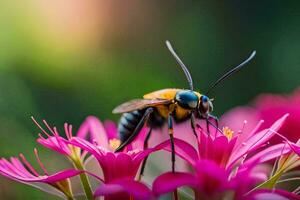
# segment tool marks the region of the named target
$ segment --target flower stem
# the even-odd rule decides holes
[[[81,173],[80,176],[81,183],[83,187],[86,197],[89,200],[94,200],[94,198],[90,183],[86,173]],[[85,170],[81,162],[82,161],[75,161],[74,164],[76,168],[76,169],[81,170]]]
[[[69,200],[73,200],[75,199],[71,196],[68,196],[67,199]]]

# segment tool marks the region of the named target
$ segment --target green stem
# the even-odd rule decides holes
[[[67,199],[70,200],[75,200],[72,196],[68,196]]]
[[[89,200],[94,200],[94,198],[90,183],[86,173],[81,173],[80,176],[81,183],[83,187],[86,197]],[[79,161],[75,161],[74,164],[76,168],[76,169],[84,171],[85,170],[81,162]]]

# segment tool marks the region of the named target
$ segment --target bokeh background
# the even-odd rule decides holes
[[[300,3],[296,1],[285,2],[275,1],[180,1],[145,1],[63,0],[29,0],[25,1],[9,0],[1,0],[0,5],[0,155],[6,157],[24,152],[30,161],[34,160],[32,151],[34,147],[38,147],[43,155],[42,159],[48,168],[55,167],[62,162],[62,158],[41,148],[35,141],[38,131],[29,117],[34,115],[38,120],[47,119],[50,124],[62,127],[64,122],[72,123],[77,128],[87,115],[97,115],[101,120],[110,119],[117,121],[119,116],[110,113],[116,105],[132,98],[141,97],[144,93],[163,88],[176,87],[183,88],[187,87],[187,82],[183,73],[164,45],[166,39],[170,40],[192,74],[195,86],[201,92],[205,92],[214,81],[227,70],[238,64],[250,54],[252,50],[257,50],[257,57],[246,68],[217,88],[211,96],[215,99],[215,114],[219,116],[232,107],[249,103],[259,94],[267,92],[278,93],[288,93],[297,88],[300,82]],[[56,199],[30,187],[13,182],[0,177],[0,199]]]

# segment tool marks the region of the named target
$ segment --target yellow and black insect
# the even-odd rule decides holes
[[[214,119],[217,123],[217,118],[210,114],[213,109],[212,101],[205,95],[198,92],[194,91],[193,82],[189,71],[175,52],[168,40],[166,43],[167,47],[181,67],[185,74],[189,84],[189,89],[163,89],[144,95],[142,99],[135,99],[124,103],[120,105],[113,110],[113,113],[123,113],[120,119],[118,127],[119,135],[120,133],[121,144],[116,151],[122,151],[124,147],[133,141],[145,124],[150,128],[144,143],[144,148],[148,148],[148,141],[150,137],[152,129],[162,127],[167,121],[171,145],[172,155],[172,170],[174,173],[175,167],[175,150],[173,138],[173,120],[178,123],[188,120],[190,120],[194,134],[197,138],[197,134],[195,130],[195,118],[204,119],[207,123],[207,128],[209,127],[208,124],[212,124],[209,119]],[[238,71],[255,56],[255,51],[253,51],[249,58],[223,75],[214,83],[206,94],[207,94],[220,83],[231,75]],[[140,173],[142,176],[144,169],[147,158],[145,159],[142,165],[142,168]]]

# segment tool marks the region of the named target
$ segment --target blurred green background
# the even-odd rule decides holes
[[[64,122],[72,123],[77,128],[87,115],[97,115],[101,120],[110,119],[117,121],[118,117],[112,114],[111,110],[118,104],[130,99],[140,97],[145,93],[158,89],[171,87],[186,88],[187,82],[183,73],[166,48],[164,41],[169,39],[193,75],[195,87],[202,93],[225,71],[238,64],[250,54],[252,50],[257,50],[257,56],[249,66],[216,89],[210,97],[214,98],[215,114],[220,115],[232,107],[248,103],[259,94],[264,92],[285,93],[291,92],[299,85],[300,63],[300,5],[299,1],[210,1],[144,1],[54,0],[30,0],[24,1],[10,0],[1,0],[0,6],[0,155],[6,157],[23,153],[28,156],[29,160],[33,161],[33,148],[37,146],[41,149],[42,159],[49,168],[59,162],[56,154],[43,150],[35,141],[38,131],[29,116],[35,116],[38,120],[47,119],[50,124],[62,127]],[[0,177],[0,199],[43,199],[49,196],[39,191]]]

